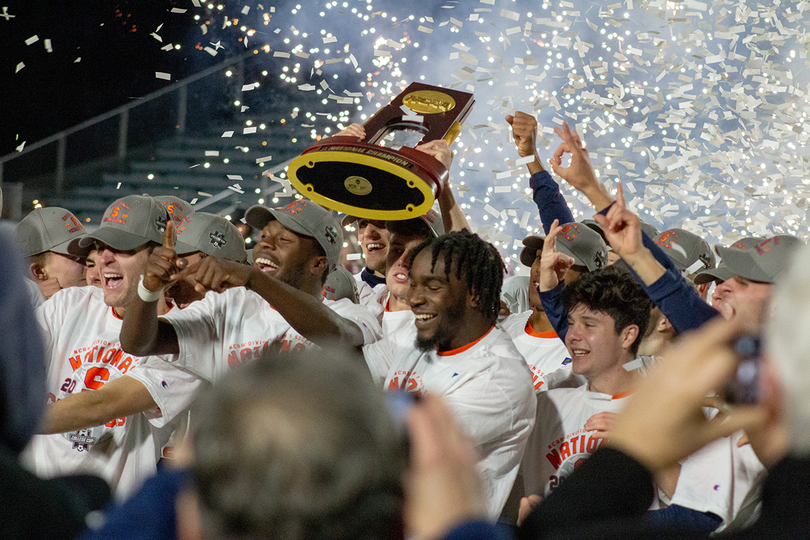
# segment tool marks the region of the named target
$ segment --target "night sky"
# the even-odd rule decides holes
[[[176,80],[218,62],[194,49],[187,20],[176,18],[177,25],[166,15],[176,2],[156,0],[121,2],[94,0],[45,2],[38,0],[19,2],[6,0],[7,12],[15,17],[7,20],[0,15],[0,39],[3,45],[0,55],[0,114],[0,156],[11,152],[23,141],[33,142],[170,84],[155,78],[155,71],[170,72]],[[178,51],[164,52],[150,34],[163,23],[160,34],[164,42],[191,45]],[[51,39],[53,53],[46,52],[45,39]],[[27,46],[25,40],[38,35],[39,41]],[[15,74],[19,62],[26,65]]]

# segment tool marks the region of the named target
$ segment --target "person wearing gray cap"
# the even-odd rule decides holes
[[[733,276],[719,284],[712,293],[712,306],[720,312],[726,319],[736,318],[747,331],[761,331],[770,313],[770,302],[773,292],[773,285],[788,268],[793,254],[803,243],[800,239],[789,235],[778,235],[766,239],[760,243],[748,249],[741,249],[737,247],[717,248],[717,252],[726,268]]]
[[[524,247],[520,255],[521,264],[531,267],[528,286],[529,310],[509,315],[501,324],[525,359],[532,373],[534,387],[537,392],[559,387],[576,387],[586,381],[571,372],[571,359],[563,342],[557,335],[543,307],[538,291],[543,243],[543,237],[529,236],[523,240]],[[580,275],[608,266],[607,248],[600,235],[583,224],[569,223],[563,226],[556,240],[559,250],[574,259],[575,263],[566,273],[564,280],[567,284],[575,281]]]
[[[653,241],[661,248],[672,261],[676,268],[683,273],[685,277],[693,281],[698,272],[714,269],[716,262],[715,255],[707,242],[696,234],[681,228],[674,228],[662,232],[654,237]],[[709,286],[704,284],[698,287],[698,291],[703,301],[707,298]]]
[[[95,392],[116,379],[133,374],[145,364],[160,360],[123,353],[119,339],[122,318],[138,293],[139,278],[144,272],[151,249],[162,242],[168,218],[165,209],[150,196],[131,195],[113,202],[106,210],[96,231],[71,241],[68,248],[71,253],[81,256],[94,246],[100,251],[99,262],[102,287],[72,287],[57,294],[37,310],[37,317],[46,339],[46,360],[48,364],[47,401],[58,402],[79,395],[86,398],[84,414],[97,414]],[[167,444],[175,426],[173,422],[157,420],[153,423],[144,415],[125,411],[103,421],[93,421],[80,430],[71,428],[47,431],[54,405],[48,406],[42,431],[60,434],[36,436],[26,451],[35,473],[44,478],[79,471],[94,472],[106,480],[118,498],[124,498],[135,491],[143,480],[154,474],[161,449]],[[168,407],[187,399],[180,389],[191,391],[204,384],[189,374],[161,361],[166,367],[161,376],[167,395],[164,400]],[[164,314],[170,309],[161,295],[155,308]]]
[[[16,226],[15,234],[24,254],[28,259],[30,276],[39,286],[45,298],[49,298],[59,290],[70,287],[86,285],[84,262],[82,258],[72,255],[68,250],[69,242],[85,234],[85,228],[72,212],[60,207],[47,207],[33,210]]]
[[[176,251],[178,256],[184,259],[187,266],[191,266],[207,256],[211,256],[239,263],[246,264],[248,256],[243,238],[236,226],[223,217],[203,212],[196,212],[187,216],[177,228],[177,238]],[[195,289],[196,283],[190,277],[178,280],[166,289],[165,295],[173,300],[180,309],[187,307],[190,303],[203,298],[205,293]]]
[[[380,339],[380,326],[374,312],[347,299],[336,301],[324,300],[322,290],[326,277],[338,264],[342,241],[339,224],[329,211],[308,200],[298,200],[286,206],[272,209],[261,206],[251,207],[246,214],[246,222],[263,232],[254,249],[254,265],[250,266],[210,256],[180,270],[171,221],[160,245],[151,253],[134,301],[127,307],[119,338],[124,350],[133,355],[168,355],[169,362],[151,362],[105,385],[91,396],[75,395],[54,404],[47,429],[58,431],[83,428],[127,414],[158,409],[160,421],[172,421],[198,396],[203,384],[217,381],[232,368],[257,359],[268,349],[285,352],[302,350],[317,345],[334,347],[339,344],[355,347]],[[162,289],[175,279],[193,277],[199,290],[215,290],[182,310],[174,310],[163,315],[157,307],[163,296]],[[195,384],[163,385],[168,368],[184,372],[195,380]],[[184,403],[171,399],[175,393],[184,397]],[[96,404],[91,415],[87,406],[91,401]]]

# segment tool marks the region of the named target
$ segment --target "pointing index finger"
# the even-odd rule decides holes
[[[169,219],[164,231],[163,247],[174,250],[176,245],[175,226],[173,219]]]

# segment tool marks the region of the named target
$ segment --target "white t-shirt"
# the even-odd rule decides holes
[[[601,412],[619,412],[626,402],[628,394],[613,396],[589,391],[587,384],[574,389],[568,388],[553,389],[537,395],[537,411],[535,427],[531,434],[523,461],[523,474],[525,495],[539,494],[545,497],[566,478],[599,447],[604,443],[604,439],[596,438],[596,432],[584,430],[584,425],[591,416]]]
[[[369,305],[377,301],[378,289],[381,287],[386,287],[384,283],[378,285],[373,287],[362,279],[362,272],[352,275],[357,283],[358,293],[358,303],[361,305]]]
[[[749,492],[756,487],[766,471],[749,445],[737,448],[737,442],[743,432],[739,432],[730,437],[722,438],[712,442],[691,455],[682,462],[677,486],[670,503],[703,512],[712,512],[724,520],[718,530],[723,530],[736,516]]]
[[[495,519],[499,515],[515,480],[525,445],[533,424],[536,403],[529,371],[524,360],[506,333],[495,326],[479,340],[458,350],[440,354],[435,351],[421,352],[414,345],[416,330],[415,325],[409,325],[377,342],[363,348],[364,356],[375,381],[386,390],[397,390],[441,396],[453,412],[455,420],[472,442],[481,458],[479,465],[484,481],[490,518]]]
[[[164,401],[173,409],[184,410],[189,404],[187,393],[196,394],[205,383],[190,373],[170,366],[159,357],[134,357],[122,351],[119,339],[122,322],[104,302],[103,291],[95,286],[65,288],[55,294],[35,312],[45,341],[47,369],[47,401],[53,402],[73,393],[100,388],[104,383],[124,375],[133,375],[146,364],[160,364],[166,367],[161,374],[161,385],[172,390],[164,395]],[[25,460],[37,475],[45,478],[76,473],[97,474],[109,483],[117,498],[124,499],[138,489],[143,481],[154,474],[162,449],[167,443],[175,425],[162,418],[153,425],[143,413],[112,421],[104,427],[74,432],[73,442],[61,434],[35,436],[26,450]],[[95,443],[81,437],[99,435]],[[150,416],[161,416],[156,409]],[[183,392],[173,391],[182,388]]]
[[[530,285],[530,276],[512,276],[505,279],[502,287],[501,298],[507,305],[511,313],[522,313],[527,310],[531,309],[529,298],[528,289]]]
[[[382,310],[381,315],[382,336],[388,336],[393,334],[403,327],[414,325],[415,317],[410,309],[398,311],[388,311],[390,296],[390,292],[385,284],[381,284],[374,288],[373,302],[369,302],[369,305],[377,306]]]
[[[232,367],[258,359],[264,350],[271,348],[281,352],[290,352],[303,350],[311,346],[311,342],[302,336],[260,295],[242,287],[235,287],[222,293],[208,292],[202,300],[193,303],[183,310],[173,311],[164,318],[173,325],[178,338],[179,354],[171,357],[171,362],[196,374],[208,381],[215,382]],[[323,300],[324,304],[340,315],[355,322],[362,331],[365,343],[371,343],[379,339],[381,330],[374,312],[368,308],[354,303],[347,299],[337,301]]]
[[[525,359],[532,373],[533,385],[536,392],[540,392],[559,387],[576,388],[587,382],[584,377],[572,373],[571,366],[571,358],[565,345],[555,332],[536,333],[528,323],[533,310],[529,310],[522,313],[513,314],[507,317],[501,324],[503,328],[511,337],[516,347]]]

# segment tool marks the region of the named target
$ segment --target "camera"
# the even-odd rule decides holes
[[[741,404],[746,405],[757,404],[759,397],[759,386],[761,355],[761,342],[758,336],[744,335],[736,340],[733,347],[739,359],[738,367],[733,378],[725,384],[722,394],[724,401],[729,404]]]

